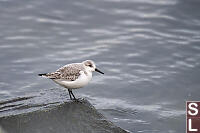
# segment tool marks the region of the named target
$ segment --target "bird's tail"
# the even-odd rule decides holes
[[[38,76],[46,76],[48,74],[46,73],[41,73],[43,74],[38,74]]]

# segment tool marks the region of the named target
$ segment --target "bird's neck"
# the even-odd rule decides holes
[[[87,76],[92,75],[92,72],[86,69],[85,72],[85,73]]]

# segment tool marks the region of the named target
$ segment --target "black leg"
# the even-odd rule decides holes
[[[72,100],[71,92],[68,88],[69,95],[71,100]]]
[[[75,101],[76,100],[77,100],[74,95],[72,91],[72,89],[70,92],[72,95]]]

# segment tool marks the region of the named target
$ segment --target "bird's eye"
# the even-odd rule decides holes
[[[90,67],[92,67],[91,63],[89,66]]]

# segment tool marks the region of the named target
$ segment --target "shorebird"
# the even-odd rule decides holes
[[[37,75],[51,79],[56,83],[68,89],[69,95],[71,100],[77,100],[72,91],[74,89],[82,88],[83,87],[87,85],[92,78],[92,72],[96,71],[102,74],[105,74],[98,69],[97,70],[95,63],[91,60],[87,60],[80,63],[76,63],[68,64],[60,68],[54,72],[49,73],[45,73],[39,74]],[[73,95],[73,99],[72,97]]]

